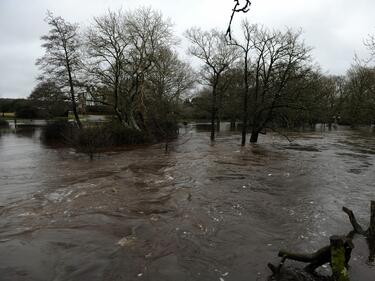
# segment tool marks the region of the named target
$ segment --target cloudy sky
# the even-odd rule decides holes
[[[181,36],[184,30],[192,26],[200,26],[208,29],[214,27],[225,29],[229,19],[230,12],[234,2],[230,0],[0,0],[0,97],[25,97],[29,95],[35,85],[38,72],[35,61],[43,52],[39,38],[49,30],[44,20],[47,9],[53,11],[55,15],[59,15],[70,21],[79,23],[84,26],[89,24],[93,16],[98,16],[110,9],[114,10],[120,8],[124,10],[144,6],[151,6],[161,11],[174,22],[176,34]],[[343,74],[350,65],[355,53],[364,58],[368,55],[362,41],[370,34],[375,32],[375,19],[373,15],[375,8],[375,0],[252,0],[253,4],[250,12],[245,15],[236,15],[235,24],[245,17],[254,23],[261,23],[269,27],[283,28],[287,26],[303,29],[306,43],[314,48],[313,54],[316,60],[327,73],[336,74]]]

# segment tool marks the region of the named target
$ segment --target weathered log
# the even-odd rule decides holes
[[[347,214],[352,225],[355,231],[356,232],[360,234],[365,235],[366,233],[367,232],[363,230],[362,226],[358,223],[354,214],[353,211],[345,207],[344,206],[342,210]]]
[[[310,254],[292,253],[287,251],[281,250],[279,253],[279,257],[281,257],[292,260],[305,263],[311,263],[304,269],[307,271],[312,272],[317,268],[325,264],[330,262],[330,246],[326,246],[319,250],[314,253]]]
[[[375,260],[375,201],[371,201],[371,211],[370,224],[369,228],[365,231],[359,224],[356,219],[353,212],[349,209],[344,207],[343,210],[346,214],[348,214],[350,221],[353,227],[354,231],[355,232],[350,235],[354,236],[354,233],[357,233],[366,237],[367,242],[369,249],[369,262],[374,262]]]
[[[311,273],[309,273],[302,269],[291,267],[286,266],[282,268],[277,272],[274,272],[272,276],[271,276],[266,280],[271,281],[333,281],[332,278]],[[268,265],[271,269],[271,271],[273,267],[275,269],[276,267],[272,265]]]
[[[334,281],[349,281],[349,277],[347,269],[348,262],[347,259],[347,250],[345,245],[346,243],[346,237],[338,236],[334,236],[330,237],[330,244],[331,264],[332,272],[333,276],[332,277]]]
[[[279,253],[279,257],[305,263],[310,263],[304,269],[309,272],[313,272],[319,267],[325,264],[332,262],[332,245],[324,247],[314,253],[310,254],[293,253],[281,250]],[[350,238],[343,236],[334,236],[336,237],[340,237],[344,246],[344,253],[343,258],[347,267],[351,257],[351,253],[354,246]]]
[[[359,234],[363,235],[367,237],[375,237],[375,201],[371,201],[371,210],[370,225],[368,229],[364,230],[362,226],[358,223],[353,211],[345,207],[343,207],[343,211],[347,214],[355,232]]]
[[[287,251],[280,251],[278,256],[282,257],[282,261],[278,267],[271,264],[267,265],[273,273],[269,280],[323,280],[318,278],[325,278],[313,273],[315,269],[327,263],[330,263],[332,270],[333,276],[324,280],[343,281],[349,281],[349,277],[347,269],[351,256],[352,250],[354,247],[352,240],[356,232],[357,233],[363,235],[367,238],[370,251],[370,255],[369,260],[373,262],[375,259],[375,201],[371,201],[371,215],[369,228],[366,230],[359,224],[352,210],[351,210],[343,206],[343,211],[347,214],[354,230],[348,236],[334,236],[330,237],[330,245],[323,248],[311,254],[292,253]],[[297,269],[284,268],[284,264],[287,259],[310,264],[305,267],[304,272],[308,273],[306,276]]]

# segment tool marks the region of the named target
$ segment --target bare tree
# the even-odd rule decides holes
[[[252,81],[252,101],[251,120],[252,131],[250,141],[253,143],[257,142],[259,134],[270,124],[277,114],[278,109],[287,108],[293,108],[294,104],[293,100],[289,100],[287,85],[291,82],[304,76],[310,69],[309,64],[310,58],[309,54],[310,48],[306,47],[300,39],[301,32],[296,33],[289,29],[285,32],[277,31],[270,31],[262,27],[253,26],[251,40],[254,47],[254,52],[252,52],[251,57],[254,63]]]
[[[365,41],[365,46],[369,49],[372,60],[375,56],[375,36],[373,35],[369,35],[369,36]]]
[[[82,68],[81,56],[80,49],[81,45],[78,30],[78,25],[69,23],[60,17],[56,17],[50,12],[48,12],[46,21],[50,27],[50,30],[48,34],[41,37],[44,42],[42,46],[45,50],[44,56],[38,59],[36,63],[43,71],[44,78],[52,80],[62,89],[66,89],[69,94],[73,112],[78,126],[80,129],[82,127],[77,108],[77,103],[78,97],[76,92],[76,88],[78,84],[77,80],[79,76],[79,73]]]
[[[234,40],[229,41],[229,44],[233,45],[239,48],[242,54],[243,70],[243,113],[242,136],[241,145],[245,146],[246,142],[246,138],[248,127],[248,121],[249,109],[248,111],[249,103],[249,86],[250,66],[251,63],[250,58],[251,52],[254,47],[251,37],[253,34],[255,26],[250,24],[247,20],[242,22],[242,34],[243,38],[242,38],[241,42],[234,39]]]
[[[150,8],[141,8],[126,14],[126,28],[130,44],[130,49],[127,55],[128,62],[126,71],[127,79],[127,86],[125,88],[129,102],[127,108],[129,120],[133,127],[138,128],[145,128],[145,122],[147,109],[145,101],[146,97],[145,87],[147,75],[155,69],[157,56],[162,49],[168,49],[173,47],[177,41],[173,34],[171,21],[165,19],[161,13]]]
[[[161,49],[156,56],[155,65],[152,72],[150,72],[147,78],[151,96],[150,99],[154,104],[162,104],[158,109],[164,114],[170,113],[173,109],[167,107],[175,105],[179,102],[181,97],[191,88],[195,81],[193,71],[189,65],[179,59],[177,53],[169,49]]]
[[[151,97],[146,93],[148,80],[151,76],[155,79],[155,72],[162,71],[161,66],[165,60],[161,54],[171,52],[173,46],[177,42],[174,37],[171,23],[163,18],[162,14],[150,8],[141,8],[133,11],[119,12],[109,12],[105,15],[94,19],[94,26],[87,31],[88,62],[89,60],[90,91],[94,101],[111,107],[119,120],[124,125],[137,130],[144,130],[147,117],[147,99]],[[175,64],[177,57],[173,56]]]
[[[121,109],[120,99],[122,79],[124,79],[127,47],[129,46],[126,29],[125,15],[120,11],[116,13],[109,11],[106,15],[94,18],[94,25],[88,29],[86,36],[86,43],[88,59],[88,74],[91,96],[95,102],[111,107],[116,115],[120,122],[125,124],[127,121],[127,117]]]
[[[217,117],[219,109],[217,100],[218,94],[218,87],[221,75],[225,72],[238,57],[237,49],[232,46],[228,45],[224,34],[214,29],[210,31],[203,31],[199,28],[193,28],[186,31],[186,37],[192,44],[188,52],[203,62],[202,72],[207,78],[212,89],[211,118],[211,140],[215,141],[215,121]]]

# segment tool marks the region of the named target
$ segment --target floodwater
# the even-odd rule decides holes
[[[369,201],[375,199],[375,137],[373,133],[343,129],[291,134],[292,143],[274,134],[261,136],[260,144],[240,148],[240,135],[227,132],[221,133],[214,145],[210,144],[209,133],[199,126],[188,126],[181,129],[181,137],[169,145],[168,153],[161,144],[98,155],[92,163],[86,155],[76,153],[71,149],[48,146],[39,141],[40,129],[28,128],[1,132],[0,138],[0,280],[21,281],[60,281],[64,280],[91,281],[150,280],[154,281],[205,280],[219,281],[266,280],[270,273],[267,267],[268,262],[278,263],[277,253],[281,248],[301,252],[312,252],[329,243],[329,236],[347,234],[352,227],[341,209],[344,205],[352,209],[363,225],[369,225]],[[369,251],[365,240],[357,236],[350,269],[353,281],[375,281],[375,265],[368,261]]]

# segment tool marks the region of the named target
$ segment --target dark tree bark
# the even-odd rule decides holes
[[[258,130],[255,128],[253,128],[251,133],[250,142],[252,143],[256,143],[258,142],[259,134],[260,134],[259,130]]]

